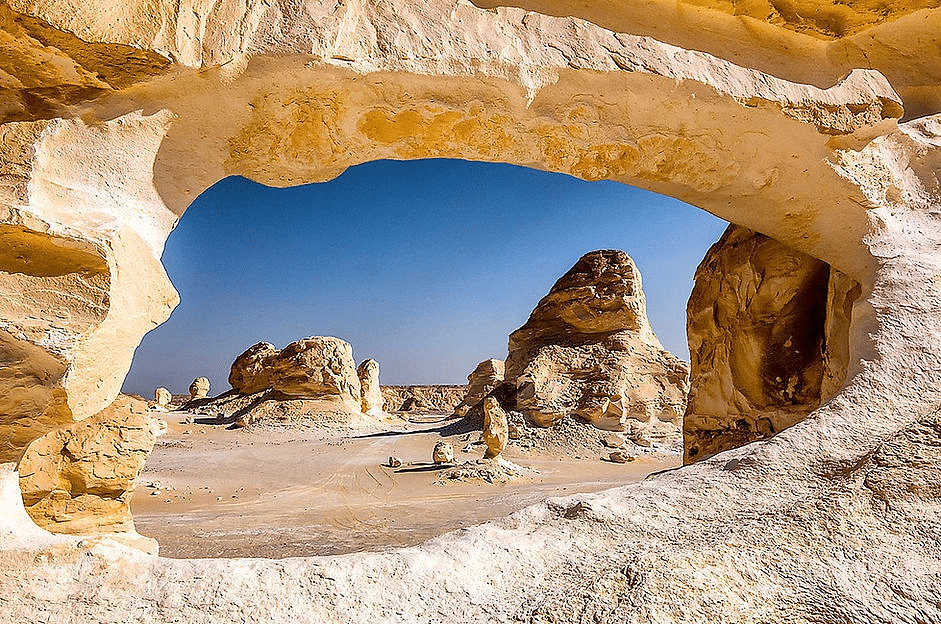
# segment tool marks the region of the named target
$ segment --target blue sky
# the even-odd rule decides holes
[[[379,161],[353,167],[333,181],[284,189],[269,188],[235,176],[221,181],[196,199],[168,240],[162,261],[182,300],[168,321],[145,336],[123,389],[150,397],[158,385],[182,394],[197,375],[210,377],[213,395],[228,389],[227,377],[231,361],[246,348],[263,339],[280,347],[309,335],[333,335],[352,343],[356,363],[371,357],[380,361],[382,383],[462,383],[478,362],[491,357],[505,358],[508,334],[525,322],[536,303],[584,252],[611,247],[628,252],[641,270],[652,326],[666,348],[686,360],[685,309],[696,266],[727,224],[703,211],[673,199],[612,182],[592,182],[508,165],[449,160],[404,161]]]

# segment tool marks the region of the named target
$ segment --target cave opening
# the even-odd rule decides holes
[[[123,390],[150,398],[158,385],[184,396],[193,378],[208,377],[211,397],[229,392],[229,365],[247,347],[265,340],[279,348],[310,335],[335,336],[351,344],[356,364],[370,357],[380,362],[382,386],[456,386],[458,401],[477,362],[507,357],[507,337],[525,322],[536,304],[580,256],[597,249],[621,249],[631,256],[641,272],[650,324],[666,350],[686,361],[685,310],[696,265],[728,223],[678,200],[614,182],[593,182],[516,166],[456,160],[379,161],[357,166],[330,182],[283,189],[268,188],[238,177],[222,180],[193,202],[168,240],[163,262],[182,299],[169,320],[143,338]],[[549,496],[610,487],[680,463],[678,446],[652,463],[638,462],[626,468],[587,454],[574,440],[567,455],[516,458],[523,464],[540,466],[541,482],[518,488],[514,495],[467,485],[428,487],[434,473],[397,472],[380,465],[392,454],[419,463],[430,458],[433,442],[460,421],[432,404],[430,412],[403,412],[410,435],[347,436],[339,445],[310,461],[312,449],[324,446],[299,430],[305,423],[282,423],[289,433],[258,423],[249,431],[225,429],[233,423],[205,407],[188,425],[175,410],[163,415],[170,423],[138,481],[132,509],[138,532],[159,539],[162,554],[175,557],[328,554],[414,543],[455,528],[497,517]],[[458,458],[476,456],[479,447],[462,454],[468,432],[452,440]],[[594,444],[612,432],[596,429]],[[404,406],[387,404],[390,413]]]

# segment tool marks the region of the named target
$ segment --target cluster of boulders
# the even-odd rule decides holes
[[[679,447],[688,390],[689,367],[662,347],[649,325],[640,274],[629,255],[617,250],[599,250],[584,255],[553,287],[534,309],[527,323],[510,335],[507,361],[489,360],[481,363],[468,377],[468,392],[455,413],[480,420],[485,414],[484,398],[491,397],[508,409],[522,412],[530,423],[548,428],[569,417],[578,417],[603,430],[621,431],[643,446]]]
[[[337,412],[378,416],[383,415],[383,400],[379,384],[379,363],[374,360],[366,360],[356,367],[351,345],[336,337],[313,336],[294,342],[280,350],[266,342],[255,344],[237,357],[231,366],[229,381],[236,393],[245,396],[269,391],[277,398],[289,399],[294,398],[315,399]]]

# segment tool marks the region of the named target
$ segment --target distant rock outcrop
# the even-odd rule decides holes
[[[382,397],[379,390],[379,363],[374,360],[365,360],[357,370],[350,344],[336,337],[314,336],[296,341],[279,350],[268,342],[259,342],[238,356],[231,366],[229,381],[235,391],[216,398],[211,406],[204,406],[226,417],[234,417],[237,426],[247,426],[262,418],[272,422],[293,419],[326,423],[351,424],[348,417],[369,416],[382,416]],[[353,418],[361,424],[367,423]]]
[[[663,433],[672,432],[677,441],[688,388],[688,369],[686,364],[662,348],[648,322],[640,274],[630,257],[622,251],[604,250],[587,253],[561,278],[535,308],[526,324],[511,334],[505,369],[505,379],[515,387],[515,407],[539,426],[551,426],[569,416],[578,416],[601,429],[626,430],[636,437],[652,429]]]
[[[434,446],[432,454],[432,459],[435,464],[446,464],[454,462],[454,452],[453,447],[449,442],[439,441]]]
[[[502,409],[498,401],[492,397],[485,397],[483,401],[484,424],[482,437],[487,447],[485,458],[490,459],[499,457],[507,445],[509,438],[509,431],[506,411]]]
[[[343,410],[357,413],[361,412],[361,388],[350,344],[340,339],[332,337],[314,336],[290,344],[273,356],[271,368],[272,388],[283,395],[308,398],[331,399]]]
[[[504,381],[505,373],[505,364],[503,360],[489,359],[480,363],[473,372],[468,375],[468,385],[466,394],[459,405],[454,409],[454,413],[459,416],[464,416],[472,408],[494,390],[494,388]]]
[[[396,386],[382,386],[381,390],[384,401],[384,410],[388,412],[410,411],[417,412],[442,412],[451,413],[458,404],[460,404],[467,391],[467,386],[461,385],[424,385],[404,386],[398,385]]]
[[[158,387],[155,391],[155,396],[154,403],[157,408],[166,408],[172,403],[172,395],[169,390],[163,387]]]

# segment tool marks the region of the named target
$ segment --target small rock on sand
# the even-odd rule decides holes
[[[434,446],[432,458],[435,464],[453,463],[454,459],[454,453],[453,446],[449,443],[441,441]]]
[[[609,455],[609,460],[616,463],[625,463],[634,461],[636,458],[627,454],[623,451],[612,451]]]

